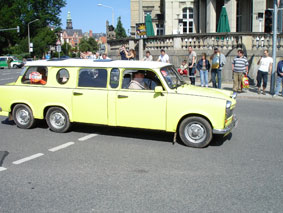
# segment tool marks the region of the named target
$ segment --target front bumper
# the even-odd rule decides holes
[[[236,128],[238,123],[238,119],[235,114],[234,116],[233,114],[233,119],[230,125],[227,127],[223,129],[213,129],[213,134],[221,134],[225,135],[229,133],[234,127]]]

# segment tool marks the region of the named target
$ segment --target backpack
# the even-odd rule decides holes
[[[220,66],[220,54],[219,56],[217,55],[213,57],[212,62],[212,69],[218,69]]]

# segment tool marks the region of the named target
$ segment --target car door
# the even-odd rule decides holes
[[[8,67],[7,60],[7,58],[5,57],[1,57],[0,60],[0,67],[3,68]]]
[[[107,124],[107,99],[108,95],[107,86],[107,70],[99,68],[100,69],[92,68],[83,68],[79,70],[78,81],[78,87],[73,90],[73,121],[78,122],[98,124]]]
[[[116,117],[118,126],[132,127],[141,128],[152,129],[165,130],[166,126],[166,103],[167,95],[165,91],[162,93],[155,93],[153,88],[141,90],[142,89],[128,89],[128,85],[122,87],[122,89],[117,92],[116,101]],[[123,74],[123,81],[122,85],[126,85],[123,83],[128,80],[130,73],[126,70]],[[132,79],[135,71],[134,69],[132,74],[131,72],[131,77]],[[158,84],[161,85],[161,84],[157,77]],[[155,73],[151,71],[146,72],[152,72],[155,76]]]

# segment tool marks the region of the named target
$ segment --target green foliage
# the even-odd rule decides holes
[[[116,36],[117,39],[126,38],[127,36],[125,29],[124,29],[121,21],[121,17],[118,17],[118,20],[117,25],[115,30]]]
[[[73,56],[71,54],[71,47],[72,49],[71,45],[65,42],[62,46],[61,48],[62,50],[62,54],[67,56],[71,56],[69,57]]]
[[[15,27],[20,26],[20,34],[15,30],[10,31],[0,32],[0,55],[5,54],[9,54],[20,52],[28,52],[28,44],[27,40],[28,32],[28,23],[36,19],[40,20],[30,24],[30,37],[36,41],[40,44],[40,46],[36,46],[34,41],[34,50],[36,54],[41,54],[42,51],[38,49],[46,50],[48,45],[50,45],[51,36],[49,31],[48,33],[45,28],[49,26],[59,27],[61,23],[59,16],[61,12],[61,8],[66,5],[66,0],[0,0],[0,12],[1,16],[0,23],[0,29],[17,28]],[[42,38],[45,33],[49,37],[40,42],[38,41]],[[39,38],[35,37],[39,36]]]
[[[82,38],[80,41],[79,48],[81,52],[88,52],[86,51],[96,52],[98,49],[98,45],[95,39],[93,38]]]

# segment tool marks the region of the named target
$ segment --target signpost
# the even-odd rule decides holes
[[[61,46],[61,42],[58,40],[56,43],[56,50],[58,53],[60,59]]]

